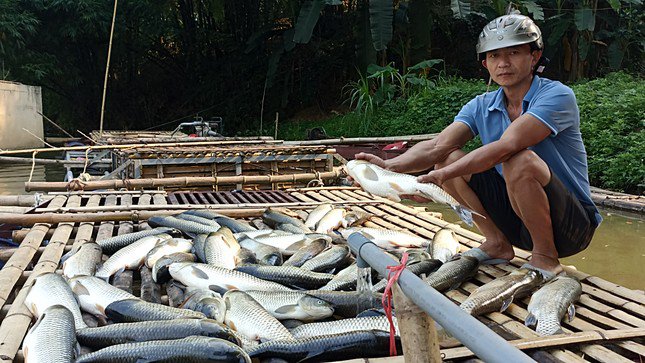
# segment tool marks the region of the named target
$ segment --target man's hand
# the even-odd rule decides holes
[[[379,157],[375,155],[367,153],[362,152],[355,155],[355,159],[362,160],[364,160],[371,163],[376,165],[382,168],[387,169],[387,165],[386,161]]]
[[[439,170],[433,170],[431,171],[427,174],[417,177],[417,181],[421,183],[432,183],[440,187],[442,186],[445,181],[445,174],[442,169],[437,169]]]

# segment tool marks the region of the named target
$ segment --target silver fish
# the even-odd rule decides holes
[[[116,252],[104,262],[102,266],[97,271],[95,276],[103,279],[107,281],[110,277],[119,271],[122,271],[126,269],[138,269],[145,261],[147,254],[160,242],[172,238],[169,234],[159,234],[142,238]]]
[[[291,330],[294,337],[298,339],[309,338],[322,335],[346,333],[355,331],[378,330],[389,332],[390,328],[389,322],[386,316],[368,316],[366,317],[360,317],[336,320],[334,321],[308,323]],[[399,335],[398,325],[396,317],[392,317],[395,329],[395,335]]]
[[[65,363],[74,362],[75,358],[78,353],[78,345],[76,339],[74,317],[72,313],[65,307],[61,305],[52,305],[43,311],[41,316],[27,334],[23,342],[22,347],[25,363],[32,363],[48,362],[57,363]]]
[[[496,311],[502,312],[508,308],[515,298],[520,298],[526,296],[534,288],[538,287],[542,282],[542,275],[534,270],[520,269],[514,271],[507,275],[498,278],[476,289],[460,306],[466,312],[474,316]]]
[[[335,245],[304,263],[301,268],[317,272],[341,267],[347,262],[351,255],[351,251],[347,245],[341,246]]]
[[[226,340],[236,344],[241,343],[235,337],[230,329],[217,321],[210,319],[177,319],[169,321],[149,321],[129,323],[119,323],[93,328],[86,328],[77,331],[76,337],[82,345],[97,349],[118,344],[157,340],[163,340],[178,339],[190,336],[199,336],[214,337]]]
[[[407,262],[406,269],[411,272],[418,276],[425,274],[427,275],[436,271],[442,266],[441,261],[434,259],[431,259],[413,263]],[[378,283],[374,284],[372,290],[375,291],[382,292],[385,290],[387,283],[387,279],[383,277]]]
[[[190,336],[182,339],[149,341],[120,344],[111,346],[83,355],[77,359],[76,363],[99,362],[122,362],[126,363],[147,362],[204,362],[211,361],[245,363],[251,363],[250,358],[239,346],[223,339],[200,336]]]
[[[250,339],[262,342],[274,340],[289,340],[294,339],[292,335],[281,323],[250,296],[243,291],[231,290],[226,293],[223,297],[225,303],[226,309],[224,316],[219,316],[218,321],[223,322],[230,327]]]
[[[332,316],[334,309],[331,303],[325,301],[300,291],[267,291],[247,290],[247,294],[257,301],[260,305],[275,317],[280,320],[291,319],[296,319],[302,321],[311,321],[323,319]]]
[[[206,263],[206,260],[204,252],[204,248],[206,239],[208,236],[208,234],[197,234],[193,239],[193,247],[192,251],[197,257],[200,262],[202,262]]]
[[[257,230],[251,226],[247,223],[219,214],[211,210],[191,210],[183,213],[201,217],[213,220],[222,226],[225,226],[232,230],[235,233],[241,232],[252,231]]]
[[[324,217],[324,215],[328,212],[334,207],[330,204],[326,203],[318,206],[310,212],[304,224],[310,229],[314,231],[319,221]]]
[[[309,244],[300,248],[291,256],[285,261],[284,261],[283,265],[287,266],[291,266],[300,267],[306,262],[320,253],[329,247],[329,242],[325,239],[316,239]]]
[[[184,318],[202,319],[207,317],[202,313],[186,309],[172,307],[161,304],[152,303],[136,298],[138,299],[128,299],[116,301],[108,305],[105,309],[105,313],[108,318],[115,322],[135,322],[161,320],[170,320]]]
[[[175,228],[181,231],[190,235],[201,234],[207,234],[212,232],[216,232],[219,228],[181,219],[171,216],[153,216],[148,219],[148,223],[152,226],[159,226]]]
[[[111,302],[127,299],[136,299],[135,296],[109,284],[103,280],[99,278],[91,276],[80,276],[69,280],[68,283],[74,293],[78,299],[82,310],[95,316],[106,317],[105,313],[105,309]]]
[[[166,283],[171,277],[168,268],[170,264],[180,262],[196,262],[196,256],[191,253],[177,252],[166,256],[164,256],[157,260],[153,267],[151,272],[153,280],[157,283]]]
[[[236,267],[236,256],[240,249],[238,242],[228,227],[222,227],[219,231],[209,234],[204,244],[204,257],[206,258],[206,262],[211,265],[232,269]]]
[[[220,294],[210,290],[200,289],[194,289],[191,291],[186,293],[185,299],[179,307],[203,313],[207,317],[215,320],[218,316],[225,308],[224,302]]]
[[[472,214],[475,212],[459,204],[453,197],[438,186],[430,183],[419,183],[416,176],[389,171],[363,160],[352,160],[347,163],[346,168],[347,172],[353,179],[359,183],[364,190],[381,197],[385,197],[399,203],[401,195],[415,195],[431,199],[438,203],[449,205],[457,214],[460,218],[470,226],[473,226]]]
[[[208,289],[222,293],[230,289],[249,290],[292,290],[287,287],[273,282],[262,280],[248,274],[233,270],[204,264],[192,263],[176,263],[169,266],[169,270],[172,277],[186,286],[190,287]]]
[[[304,222],[299,219],[289,216],[273,208],[267,208],[264,212],[262,216],[262,221],[268,226],[275,229],[278,224],[291,224],[299,228],[304,232],[301,233],[312,233],[311,229],[306,226]]]
[[[276,282],[284,285],[308,289],[316,289],[328,283],[335,276],[331,274],[315,272],[297,267],[291,266],[273,266],[251,265],[237,266],[235,270],[240,271],[264,280]]]
[[[262,236],[254,238],[255,241],[278,248],[283,255],[291,255],[297,251],[298,249],[311,242],[311,240],[307,235],[303,233],[304,234],[293,234],[281,236]]]
[[[347,227],[347,223],[345,220],[345,216],[348,212],[343,208],[333,208],[323,216],[316,226],[316,233],[330,233],[342,226],[343,227]]]
[[[211,219],[198,216],[187,213],[182,213],[175,216],[177,217],[177,218],[202,224],[207,225],[211,227],[217,228],[221,228],[221,225],[215,221]]]
[[[102,252],[101,246],[96,243],[85,243],[78,248],[79,249],[75,253],[65,260],[62,266],[63,268],[63,275],[69,279],[78,276],[94,276],[97,266],[101,262]]]
[[[305,229],[295,225],[287,223],[280,223],[275,226],[276,230],[278,230],[286,232],[292,234],[309,233],[309,229]]]
[[[120,235],[98,241],[96,242],[102,247],[103,253],[110,255],[122,248],[132,243],[145,237],[161,234],[163,233],[173,235],[179,233],[179,231],[173,228],[165,227],[158,227],[158,228]]]
[[[575,308],[573,304],[580,298],[582,291],[582,287],[578,279],[574,277],[564,276],[558,276],[532,295],[527,309],[528,314],[524,323],[528,326],[536,326],[536,332],[543,336],[564,333],[561,326],[562,319],[566,316],[569,322],[575,317]]]
[[[74,323],[79,329],[86,327],[82,317],[80,309],[72,291],[63,277],[55,273],[47,273],[37,277],[25,300],[25,305],[37,319],[49,307],[55,305],[61,305],[71,312],[74,319]]]
[[[160,258],[170,255],[174,253],[187,253],[192,249],[193,245],[192,241],[187,239],[179,238],[172,238],[165,240],[161,241],[146,255],[145,263],[147,267],[152,268]]]
[[[248,249],[254,252],[258,260],[262,263],[269,265],[281,265],[283,261],[283,256],[278,248],[261,243],[251,238],[243,238],[239,240],[240,246],[244,248]]]
[[[456,234],[452,229],[443,228],[436,232],[431,243],[428,247],[428,251],[434,259],[437,259],[445,263],[446,262],[459,252],[460,246]]]
[[[354,291],[332,291],[310,290],[305,292],[310,295],[317,297],[332,304],[334,308],[334,314],[343,317],[355,317],[357,314],[357,310],[363,310],[371,308],[382,308],[381,301],[383,295],[379,293],[365,294]],[[358,306],[362,309],[357,309]]]
[[[337,273],[332,280],[328,282],[325,286],[320,287],[319,290],[336,291],[345,290],[343,291],[355,290],[357,284],[358,268],[356,262]]]
[[[441,292],[456,288],[464,282],[472,277],[477,273],[479,265],[479,260],[473,257],[467,256],[460,256],[459,258],[446,262],[436,271],[425,278],[424,282],[437,290]]]
[[[353,233],[358,232],[364,235],[368,239],[383,249],[392,249],[404,247],[407,248],[418,248],[427,246],[430,242],[430,241],[406,231],[360,227],[353,227],[351,228],[347,228],[341,231],[341,235],[346,239]]]
[[[237,253],[235,257],[235,259],[237,263],[237,265],[252,264],[259,264],[260,262],[257,258],[256,254],[252,251],[248,249],[241,247]]]

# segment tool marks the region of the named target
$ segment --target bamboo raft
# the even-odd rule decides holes
[[[147,192],[143,193],[96,192],[92,193],[60,193],[51,195],[50,201],[41,207],[50,210],[19,223],[30,227],[16,233],[22,241],[20,247],[0,253],[0,260],[6,261],[0,273],[0,362],[23,361],[20,345],[33,318],[23,302],[35,277],[43,273],[57,271],[62,254],[73,246],[118,235],[150,228],[141,214],[117,211],[120,207],[137,206],[140,212],[174,214],[189,208],[216,208],[219,213],[252,220],[260,216],[266,203],[285,206],[296,211],[312,209],[321,203],[328,202],[358,209],[374,215],[365,225],[371,227],[406,230],[430,239],[442,227],[455,229],[463,249],[475,247],[483,240],[482,236],[436,218],[430,213],[374,196],[355,188],[345,187],[326,188],[304,188],[280,193],[267,191],[247,192],[233,203],[222,191],[211,203],[194,203],[202,197],[188,193]],[[567,334],[541,338],[523,323],[529,298],[514,302],[504,313],[490,313],[479,319],[501,336],[540,362],[622,362],[641,361],[645,355],[645,295],[568,267],[566,272],[581,279],[584,294],[576,305],[577,310],[576,319],[563,325]],[[148,270],[126,272],[113,284],[147,300],[173,305],[178,303],[177,292],[171,286],[151,284]],[[477,287],[524,264],[529,253],[516,249],[516,257],[510,265],[482,266],[474,278],[446,295],[457,303],[461,302]],[[472,353],[458,342],[443,342],[441,353],[444,360],[459,361],[473,358]],[[404,362],[403,357],[354,360],[359,362]],[[100,212],[86,212],[70,213],[80,208],[95,209],[103,206],[108,208]],[[56,215],[67,218],[57,219],[51,217]],[[6,222],[4,214],[0,221]],[[246,198],[247,203],[238,203]],[[66,213],[51,212],[58,210]]]
[[[605,190],[599,188],[591,187],[591,196],[594,203],[599,206],[631,212],[639,214],[645,214],[645,196],[639,195],[633,195],[622,193]]]

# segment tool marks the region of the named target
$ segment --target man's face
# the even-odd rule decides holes
[[[530,45],[524,44],[490,51],[486,53],[486,58],[482,61],[482,65],[488,70],[493,80],[499,85],[505,87],[511,87],[518,84],[532,76],[533,70],[539,59],[542,53],[541,51],[531,51]]]

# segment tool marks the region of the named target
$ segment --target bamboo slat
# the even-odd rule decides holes
[[[56,191],[79,190],[114,189],[125,189],[129,190],[147,188],[172,187],[189,187],[244,184],[259,184],[306,182],[319,179],[326,181],[332,180],[339,177],[340,173],[340,169],[327,172],[294,174],[286,175],[266,175],[244,176],[214,177],[189,177],[146,179],[108,180],[101,180],[86,182],[75,181],[69,182],[25,182],[25,191]]]
[[[410,135],[399,136],[379,137],[369,137],[347,138],[326,139],[318,140],[290,141],[284,141],[284,145],[340,145],[347,144],[351,145],[356,144],[385,143],[390,143],[402,141],[416,142],[434,139],[439,134],[433,133],[434,134]]]
[[[642,305],[645,304],[645,294],[641,293],[635,291],[613,283],[607,281],[595,276],[591,276],[586,279],[586,281],[604,290],[612,293],[626,299],[631,300]]]
[[[0,361],[5,362],[11,362],[14,358],[20,347],[23,338],[32,319],[32,315],[24,304],[24,301],[36,277],[45,273],[54,272],[58,266],[65,246],[70,238],[73,227],[73,223],[67,223],[59,225],[42,255],[33,269],[33,273],[28,279],[20,290],[5,318],[0,325]],[[67,201],[68,204],[76,205],[80,205],[80,197],[70,197]]]
[[[632,363],[632,361],[602,346],[596,345],[589,346],[585,346],[581,347],[581,351],[599,362],[606,363]]]

